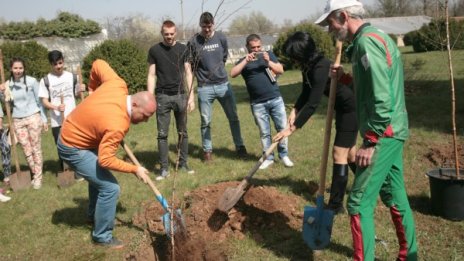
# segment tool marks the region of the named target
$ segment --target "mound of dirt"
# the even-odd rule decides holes
[[[176,233],[174,237],[174,250],[169,237],[165,236],[165,231],[160,216],[164,213],[158,202],[147,203],[144,208],[144,212],[134,217],[133,224],[142,227],[147,227],[147,241],[145,245],[139,248],[138,252],[127,255],[126,260],[170,260],[174,254],[176,260],[227,260],[227,240],[232,238],[243,239],[248,232],[258,242],[262,242],[264,237],[260,233],[265,230],[272,230],[279,231],[279,240],[285,240],[295,235],[290,231],[300,231],[302,222],[303,210],[298,208],[302,203],[303,199],[295,195],[286,195],[272,187],[265,186],[251,187],[244,196],[228,214],[222,213],[216,209],[218,200],[228,186],[234,188],[238,186],[239,182],[227,182],[204,186],[184,195],[182,214],[185,224],[185,233]]]
[[[453,168],[455,163],[454,148],[452,144],[446,144],[442,145],[437,145],[430,147],[428,152],[424,156],[434,165],[438,167],[449,167]],[[457,149],[457,153],[459,160],[460,164],[464,164],[464,150],[462,146],[458,143]]]

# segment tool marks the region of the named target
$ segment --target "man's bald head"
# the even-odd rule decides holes
[[[150,92],[146,91],[142,91],[135,94],[131,96],[131,104],[132,108],[131,121],[134,124],[144,121],[145,122],[156,112],[157,106],[156,101],[154,97]]]

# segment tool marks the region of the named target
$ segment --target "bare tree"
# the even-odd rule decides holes
[[[247,15],[242,15],[235,18],[231,23],[229,27],[229,34],[240,34],[259,33],[263,34],[264,33],[271,33],[275,31],[275,26],[273,22],[269,19],[261,12],[252,12]]]
[[[159,27],[152,21],[148,17],[138,14],[134,15],[114,17],[107,17],[103,25],[107,30],[109,39],[129,39],[133,41],[136,45],[143,49],[147,49],[154,43],[160,40],[160,31]]]
[[[385,17],[403,16],[408,15],[415,13],[415,11],[411,8],[414,1],[394,0],[377,0],[377,5],[381,15]]]
[[[452,8],[452,15],[455,16],[464,16],[464,0],[457,0],[454,4]]]

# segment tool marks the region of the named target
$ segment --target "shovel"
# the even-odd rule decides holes
[[[248,174],[236,188],[228,187],[225,191],[220,199],[219,198],[217,209],[227,214],[241,198],[249,188],[249,181],[259,168],[265,159],[272,153],[276,146],[277,146],[278,142],[274,142],[265,152],[258,161],[249,172]]]
[[[83,81],[81,68],[80,63],[77,67],[77,74],[79,78],[79,88],[83,85]],[[80,94],[81,102],[85,99],[85,95],[84,91],[86,90],[80,90]]]
[[[326,120],[323,150],[320,168],[320,183],[316,200],[316,207],[306,206],[304,207],[303,228],[303,238],[307,245],[313,250],[320,250],[326,247],[330,242],[331,232],[332,230],[334,213],[330,210],[324,209],[324,198],[325,184],[329,147],[331,132],[335,98],[338,79],[331,78],[330,90]],[[336,55],[334,65],[340,65],[342,42],[337,41],[336,46]]]
[[[67,164],[63,162],[63,171],[57,173],[57,178],[58,184],[60,188],[65,188],[70,186],[74,184],[76,179],[75,180],[75,175],[74,171],[71,171],[67,165]],[[65,122],[64,121],[64,112],[60,111],[61,117],[61,123]],[[60,97],[61,101],[61,104],[64,104],[64,99],[63,94],[62,92]]]
[[[10,132],[10,136],[12,151],[15,162],[16,172],[11,174],[9,177],[10,181],[10,185],[14,192],[25,189],[29,188],[31,185],[31,176],[29,171],[23,171],[25,172],[20,171],[19,161],[16,148],[15,134],[14,126],[12,121],[10,104],[9,100],[4,102],[7,114],[7,118],[9,125]],[[4,69],[3,64],[3,54],[0,48],[0,65],[1,83],[5,83]]]
[[[165,212],[162,217],[162,220],[165,231],[168,236],[172,235],[180,230],[185,232],[185,223],[180,209],[176,209],[173,214],[171,211],[173,209],[169,206],[167,201],[153,183],[151,179],[148,179],[148,184],[154,193],[158,201],[159,201]],[[141,166],[140,162],[136,158],[130,148],[122,140],[121,145],[124,149],[133,163],[138,166]],[[171,223],[171,217],[175,221]]]

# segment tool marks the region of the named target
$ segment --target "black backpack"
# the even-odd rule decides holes
[[[49,82],[48,76],[47,74],[44,78],[43,76],[44,84],[46,87],[49,94],[49,102],[51,102],[51,97],[50,93],[49,88],[50,83]],[[73,95],[75,95],[75,87],[77,83],[77,75],[73,73],[72,76],[73,74]]]

